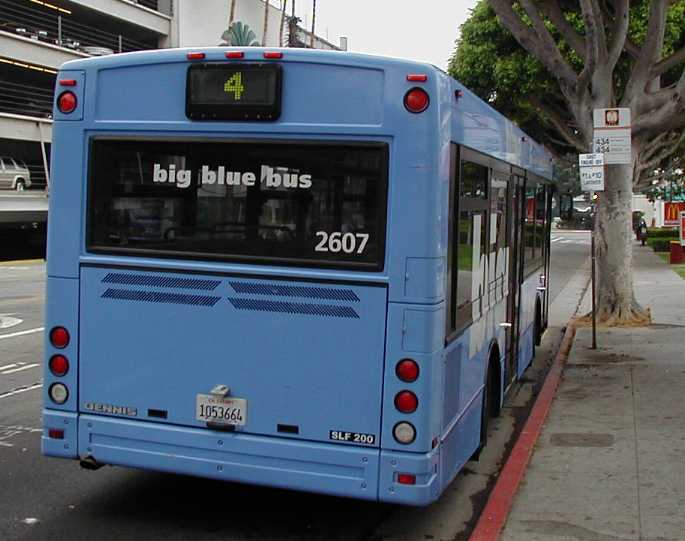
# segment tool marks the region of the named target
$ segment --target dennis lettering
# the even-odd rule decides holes
[[[119,406],[107,404],[103,404],[91,402],[88,402],[84,404],[85,409],[95,412],[114,415],[123,415],[133,417],[137,417],[137,408],[126,406]]]

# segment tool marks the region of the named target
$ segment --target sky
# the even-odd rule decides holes
[[[446,70],[449,58],[454,50],[460,26],[468,17],[477,0],[317,0],[316,33],[338,46],[340,36],[347,36],[349,51],[384,55],[428,62]],[[311,16],[312,0],[296,0],[296,14],[311,28]],[[290,12],[291,0],[286,10]]]

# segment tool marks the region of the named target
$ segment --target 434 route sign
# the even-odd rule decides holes
[[[631,146],[631,110],[627,108],[614,108],[612,109],[595,109],[593,113],[594,134],[593,141],[593,152],[604,154],[604,164],[630,164],[632,159]]]

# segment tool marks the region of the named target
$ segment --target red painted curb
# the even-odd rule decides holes
[[[468,541],[497,541],[508,517],[516,492],[524,475],[555,395],[575,334],[575,326],[568,324],[561,345],[528,418],[502,470],[474,529]]]

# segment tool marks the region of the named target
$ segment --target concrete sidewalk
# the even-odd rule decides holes
[[[685,282],[648,248],[635,245],[635,284],[638,301],[651,308],[653,324],[650,328],[597,330],[598,351],[591,350],[591,329],[579,329],[555,400],[500,539],[523,541],[548,540],[685,540],[685,352]],[[589,299],[587,294],[582,308],[589,312]]]

